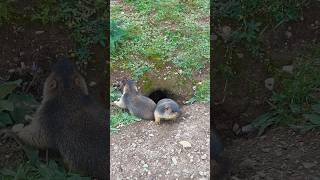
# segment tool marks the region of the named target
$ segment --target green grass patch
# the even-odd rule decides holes
[[[124,1],[120,3],[116,3],[111,6],[111,20],[119,22],[119,27],[127,32],[127,36],[123,39],[111,57],[111,63],[118,63],[123,64],[121,67],[130,71],[138,81],[146,72],[152,71],[157,74],[157,67],[161,67],[160,63],[165,64],[169,64],[176,67],[181,70],[183,75],[191,77],[193,72],[202,69],[208,63],[210,58],[209,51],[210,42],[209,29],[209,1],[203,1],[185,2],[178,0],[154,1]],[[136,70],[137,66],[139,70]]]
[[[123,112],[123,110],[117,107],[116,108],[115,110],[112,110],[110,118],[110,128],[112,132],[117,132],[121,126],[124,126],[129,124],[133,122],[138,120],[138,118],[126,112]],[[122,93],[115,88],[111,86],[110,91],[110,102],[113,102],[117,100],[121,97]]]
[[[190,104],[191,104],[197,101],[198,102],[210,102],[210,81],[211,80],[207,79],[202,80],[204,81],[198,82],[196,86],[194,86],[195,88],[195,92],[193,97],[186,102]]]
[[[282,85],[279,90],[275,91],[269,102],[271,107],[271,111],[258,117],[253,123],[254,126],[260,129],[260,134],[262,134],[265,128],[271,125],[286,125],[304,132],[320,127],[320,97],[319,93],[320,83],[319,75],[320,71],[320,48],[318,44],[317,46],[313,47],[310,55],[300,57],[294,64],[295,69],[293,74],[282,73],[278,74],[278,83]]]
[[[116,132],[120,130],[118,129],[123,126],[127,125],[138,120],[138,118],[133,115],[130,114],[126,112],[124,112],[120,109],[119,109],[115,111],[111,114],[110,128],[112,132]]]

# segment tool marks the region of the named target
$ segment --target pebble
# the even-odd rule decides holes
[[[270,152],[270,148],[262,148],[262,150],[261,148],[262,152],[266,153]]]
[[[185,148],[191,148],[191,144],[187,141],[180,141],[179,144],[180,144]]]
[[[265,86],[268,90],[272,91],[274,87],[274,80],[275,82],[274,78],[267,78],[265,81]]]
[[[35,31],[35,34],[38,35],[44,33],[46,31],[40,30],[39,31]]]
[[[207,158],[207,155],[205,154],[201,156],[201,159],[204,160]]]
[[[172,157],[171,159],[174,165],[177,165],[177,161],[176,157]]]
[[[303,162],[302,164],[305,168],[309,169],[317,165],[314,163]]]
[[[286,31],[285,34],[288,39],[291,38],[292,34],[290,31]]]
[[[285,72],[289,73],[293,73],[293,69],[294,69],[293,65],[286,65],[282,67],[282,70]]]
[[[92,87],[96,85],[97,83],[93,81],[92,80],[89,84],[90,87]]]

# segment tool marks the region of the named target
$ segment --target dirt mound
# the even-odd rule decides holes
[[[152,121],[139,121],[121,129],[119,133],[111,134],[111,145],[110,149],[111,153],[111,179],[174,179],[178,178],[189,179],[209,179],[210,169],[209,161],[210,157],[209,151],[210,127],[210,108],[209,104],[201,104],[198,103],[182,107],[183,115],[176,122],[162,121],[159,127]],[[179,142],[186,141],[191,144],[191,148],[184,148]]]

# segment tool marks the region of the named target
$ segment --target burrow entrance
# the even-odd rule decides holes
[[[164,89],[157,89],[153,91],[152,91],[148,94],[146,95],[156,103],[162,99],[167,98],[173,99],[173,100],[177,101],[181,101],[181,97],[180,97],[168,90]]]

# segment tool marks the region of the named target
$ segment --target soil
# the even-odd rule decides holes
[[[209,143],[210,109],[209,104],[203,104],[198,103],[182,107],[183,115],[175,121],[162,121],[159,126],[152,121],[146,121],[142,120],[121,128],[119,132],[111,135],[111,179],[209,179],[210,170],[209,159]],[[179,142],[186,141],[191,144],[191,148],[184,148]]]
[[[319,164],[320,160],[319,145],[319,131],[312,132],[302,135],[287,127],[270,127],[262,137],[238,137],[233,134],[231,126],[235,123],[242,125],[250,123],[259,115],[268,111],[270,107],[265,101],[271,97],[272,92],[265,88],[264,80],[272,76],[266,66],[262,61],[268,59],[273,66],[280,69],[285,65],[290,65],[299,54],[306,52],[307,47],[313,44],[319,44],[319,21],[320,13],[318,9],[320,6],[320,2],[313,2],[303,9],[303,18],[295,22],[284,23],[274,30],[269,29],[264,34],[263,40],[266,53],[264,59],[255,58],[251,56],[242,48],[237,49],[241,56],[235,55],[238,61],[233,65],[235,68],[235,77],[227,82],[221,74],[215,75],[213,83],[214,85],[213,91],[214,107],[214,123],[223,138],[225,146],[225,152],[232,163],[231,172],[231,179],[300,179],[320,179],[320,173]],[[224,56],[225,52],[225,48],[220,45],[214,47],[215,57],[214,63],[216,67],[227,62]],[[227,21],[217,26],[231,26]],[[217,34],[219,28],[214,28],[213,32]],[[275,82],[275,88],[277,88],[277,82]]]
[[[71,37],[71,32],[66,29],[64,25],[55,24],[53,25],[44,25],[33,22],[31,23],[25,22],[21,24],[17,23],[7,24],[0,27],[0,83],[13,80],[22,79],[23,81],[22,86],[16,89],[17,91],[32,95],[40,102],[42,98],[42,90],[44,82],[49,73],[51,67],[59,56],[70,56],[75,49],[75,45]],[[93,82],[97,85],[89,85],[89,92],[104,104],[105,104],[105,82],[106,77],[102,77],[102,72],[105,66],[105,51],[98,47],[93,47],[95,63],[90,60],[87,67],[78,67],[86,74],[83,74],[88,84],[92,84]],[[26,160],[22,149],[11,139],[7,140],[2,139],[0,142],[0,169],[4,168],[16,168],[22,161]]]
[[[226,145],[226,152],[225,152],[232,162],[232,169],[231,175],[233,179],[265,179],[274,180],[278,179],[307,180],[307,179],[312,180],[320,179],[320,155],[319,151],[320,145],[320,132],[312,132],[303,135],[295,132],[287,128],[280,128],[274,128],[261,137],[249,138],[244,138],[230,139]]]

